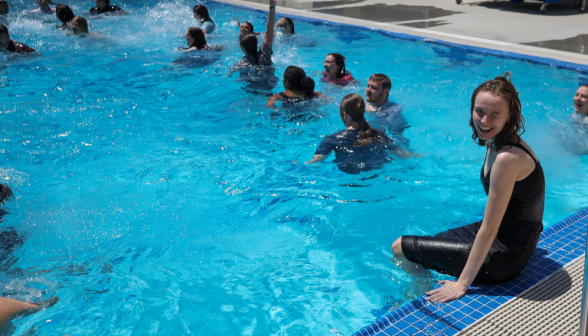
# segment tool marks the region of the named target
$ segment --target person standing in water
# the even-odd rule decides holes
[[[405,129],[409,127],[405,118],[402,114],[402,106],[389,100],[389,93],[392,86],[392,83],[389,77],[383,74],[374,74],[369,78],[366,90],[366,99],[367,103],[366,107],[366,111],[371,112],[376,119],[372,123],[378,127],[387,129],[390,134],[394,136],[401,136]]]
[[[428,292],[428,300],[435,302],[446,302],[463,297],[472,283],[495,285],[510,281],[519,275],[535,251],[542,229],[545,194],[545,179],[541,165],[530,147],[520,136],[524,131],[524,120],[517,91],[511,81],[511,73],[507,73],[483,83],[475,89],[472,95],[469,123],[472,129],[472,139],[486,148],[486,158],[480,173],[481,182],[488,197],[483,219],[478,222],[439,233],[433,236],[402,236],[393,243],[392,250],[396,258],[409,260],[403,265],[407,270],[419,264],[426,268],[457,277],[457,281],[440,281],[444,286]]]
[[[574,113],[572,116],[572,120],[580,121],[585,124],[588,124],[588,83],[579,87],[575,94],[573,101],[574,107]]]
[[[77,35],[80,34],[89,34],[88,23],[86,19],[82,17],[77,16],[72,19],[71,26],[73,33]]]
[[[273,65],[271,57],[273,53],[273,48],[275,15],[275,8],[277,0],[269,0],[270,5],[264,38],[263,42],[258,51],[257,47],[258,43],[257,37],[254,33],[248,34],[240,34],[239,41],[241,49],[245,55],[243,57],[235,66],[269,66]]]
[[[197,5],[193,7],[193,12],[194,18],[198,21],[200,30],[206,34],[210,34],[214,32],[216,26],[214,22],[210,17],[208,9],[203,5]]]
[[[0,23],[0,51],[15,53],[30,53],[35,51],[34,49],[22,43],[11,40],[8,30],[6,26]]]
[[[52,8],[48,5],[53,4],[50,0],[37,0],[37,3],[39,7],[38,9],[32,10],[27,13],[32,14],[51,14],[49,15],[55,14],[55,9]]]
[[[58,5],[56,8],[56,15],[58,19],[62,22],[62,25],[55,27],[63,29],[67,30],[71,30],[71,22],[75,16],[75,15],[70,7],[66,5]]]
[[[92,15],[96,15],[108,13],[123,14],[129,14],[123,10],[123,9],[119,7],[114,5],[110,5],[110,0],[94,0],[96,4],[97,5],[93,7],[89,10]]]
[[[286,90],[270,97],[267,101],[265,107],[273,107],[277,101],[282,101],[283,105],[292,104],[299,101],[313,99],[311,98],[325,97],[319,92],[314,91],[315,83],[313,79],[309,77],[307,77],[305,72],[302,68],[295,66],[288,66],[283,75],[283,85]]]
[[[203,30],[199,28],[195,27],[190,27],[185,36],[187,42],[188,48],[180,47],[180,48],[187,52],[190,51],[201,50],[203,49],[208,50],[209,48]]]
[[[275,26],[274,28],[277,33],[279,27],[279,32],[281,32],[283,36],[289,37],[295,34],[294,24],[292,19],[287,17],[283,17],[277,21]]]
[[[343,87],[355,81],[350,72],[347,71],[345,67],[345,57],[338,53],[329,53],[325,59],[324,64],[325,71],[323,71],[323,76],[320,80],[325,83],[331,83],[337,86]]]

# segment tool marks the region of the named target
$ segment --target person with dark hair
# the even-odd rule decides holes
[[[585,124],[588,124],[588,83],[579,87],[574,96],[573,102],[574,106],[574,114],[572,115],[573,119],[578,120]]]
[[[34,49],[22,43],[11,40],[9,34],[8,30],[6,26],[0,23],[0,51],[15,53],[30,53],[35,51]]]
[[[192,27],[188,29],[188,30],[185,36],[188,46],[187,48],[181,47],[180,48],[186,51],[190,51],[206,49],[207,51],[209,48],[202,28]]]
[[[295,34],[294,24],[292,19],[288,17],[283,17],[277,21],[275,27],[273,28],[277,31],[276,27],[280,29],[279,30],[284,36],[289,37]]]
[[[340,117],[347,129],[333,134],[324,138],[318,147],[313,158],[305,164],[324,161],[331,152],[334,150],[336,158],[333,162],[337,164],[340,170],[350,174],[354,174],[379,168],[385,163],[389,161],[388,156],[390,150],[402,157],[406,157],[412,155],[396,145],[392,139],[388,138],[384,132],[374,128],[367,122],[364,116],[365,112],[365,104],[363,99],[358,94],[349,94],[342,99],[340,107]]]
[[[199,27],[205,34],[209,34],[214,32],[216,26],[214,22],[210,17],[207,7],[203,5],[197,5],[193,7],[193,13],[194,17],[199,23]]]
[[[249,22],[243,22],[242,24],[237,20],[232,20],[237,23],[237,28],[238,28],[241,34],[246,34],[244,35],[251,34],[259,35],[259,32],[254,32],[254,28],[253,25]]]
[[[283,105],[291,105],[304,100],[308,100],[313,98],[324,97],[320,92],[314,91],[315,83],[313,79],[309,77],[307,77],[305,72],[302,68],[295,66],[288,66],[283,75],[283,84],[286,90],[270,97],[267,101],[265,107],[271,107],[275,105],[276,101],[281,101]]]
[[[119,7],[114,5],[110,5],[110,0],[94,0],[96,4],[96,5],[89,10],[92,15],[96,15],[109,13],[124,14],[129,14],[123,10],[123,9]]]
[[[6,0],[0,0],[0,15],[5,15],[9,14],[9,6]]]
[[[277,0],[269,0],[270,5],[264,40],[258,51],[257,46],[258,43],[256,34],[240,34],[239,40],[241,49],[245,55],[235,66],[269,66],[273,65],[271,58],[273,52],[272,48],[273,44],[274,36],[275,8]]]
[[[31,14],[55,14],[55,9],[54,9],[48,6],[53,3],[49,0],[37,0],[37,5],[38,3],[39,8],[32,10],[27,13]]]
[[[403,265],[408,270],[418,264],[436,271],[458,277],[457,281],[441,281],[443,286],[429,292],[427,300],[435,302],[445,302],[462,298],[472,283],[491,285],[501,284],[512,280],[519,275],[535,251],[543,227],[542,223],[545,197],[545,179],[541,165],[530,147],[521,137],[525,129],[518,92],[512,83],[510,72],[483,83],[475,89],[472,95],[469,124],[473,130],[472,139],[486,148],[486,158],[480,173],[481,182],[488,197],[482,221],[439,233],[433,236],[403,236],[394,242],[391,249],[397,259],[406,259],[412,263]]]
[[[345,57],[338,53],[329,53],[325,59],[324,64],[325,71],[323,71],[323,76],[320,80],[325,83],[331,83],[341,87],[343,87],[351,83],[354,83],[355,81],[350,72],[347,71],[345,67]]]
[[[381,74],[374,74],[369,78],[366,90],[366,99],[367,103],[366,107],[366,111],[372,112],[375,118],[373,124],[386,129],[394,136],[401,136],[404,130],[409,127],[406,120],[402,114],[402,106],[389,100],[389,93],[392,86],[392,83],[388,76]]]
[[[56,15],[58,19],[62,22],[62,25],[58,25],[55,27],[63,29],[71,30],[71,22],[75,16],[75,15],[70,7],[66,5],[58,5],[56,8]]]
[[[86,19],[82,17],[77,16],[72,19],[71,26],[73,33],[77,35],[80,34],[89,34],[88,23]]]

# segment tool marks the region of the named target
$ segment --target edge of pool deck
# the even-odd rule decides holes
[[[481,54],[525,60],[534,63],[579,71],[588,74],[588,55],[531,46],[508,42],[499,41],[467,36],[442,32],[426,29],[412,28],[399,25],[352,18],[306,10],[302,10],[277,6],[276,10],[277,16],[287,16],[304,21],[326,23],[341,26],[348,26],[380,32],[395,38],[410,40],[419,40],[466,49]],[[246,9],[267,12],[269,5],[254,2],[239,0],[213,0],[211,1]]]

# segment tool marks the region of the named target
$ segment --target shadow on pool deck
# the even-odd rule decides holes
[[[557,40],[552,40],[535,42],[527,43],[520,43],[526,45],[539,47],[566,51],[588,55],[588,34],[582,34],[572,38]]]
[[[431,6],[419,6],[397,5],[388,5],[381,3],[367,5],[339,8],[334,8],[315,10],[318,12],[349,17],[379,22],[392,22],[416,20],[424,20],[441,17],[449,16],[455,14],[460,14],[461,12],[447,10]]]
[[[545,15],[541,13],[540,9],[542,2],[538,1],[526,1],[523,3],[518,4],[507,1],[485,1],[463,4],[464,5],[485,7],[491,9],[525,14],[557,16],[567,16],[584,14],[574,7],[574,0],[568,0],[555,3],[551,3],[547,5],[547,11]]]

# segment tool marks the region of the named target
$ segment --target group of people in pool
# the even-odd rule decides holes
[[[539,160],[532,149],[521,136],[525,129],[522,106],[508,72],[477,86],[472,93],[469,121],[472,131],[472,138],[478,145],[486,147],[486,156],[480,172],[480,181],[488,197],[482,221],[445,231],[432,236],[402,236],[392,243],[392,252],[408,272],[421,272],[424,267],[457,277],[457,281],[442,281],[443,286],[429,292],[428,300],[445,302],[463,297],[472,283],[487,284],[500,284],[514,279],[523,269],[535,250],[541,233],[545,196],[545,176]],[[361,95],[351,94],[344,97],[339,110],[345,129],[323,139],[310,163],[324,160],[333,150],[342,162],[349,162],[366,155],[395,151],[401,156],[410,155],[397,145],[383,131],[373,128],[365,119],[366,110],[381,112],[390,111],[399,112],[399,107],[387,99],[392,83],[386,75],[376,74],[370,77],[366,91],[367,106]],[[238,63],[242,65],[271,65],[272,44],[274,35],[275,1],[270,1],[270,12],[262,45],[257,50],[257,38],[252,25],[246,22],[240,25],[240,44],[245,55]],[[299,67],[289,66],[283,76],[284,91],[269,98],[265,106],[272,106],[278,102],[288,104],[300,99],[310,99],[324,97],[314,90],[314,81]],[[325,61],[324,81],[338,85],[347,85],[355,80],[345,71],[344,60],[340,54],[330,54]],[[0,298],[0,322],[16,313],[38,310],[42,305]],[[588,85],[582,85],[575,94],[573,119],[588,125]],[[205,8],[196,6],[193,14],[202,23],[198,29],[204,35],[216,29]],[[3,186],[2,201],[10,197],[7,187]],[[0,47],[8,45],[5,40],[0,39]],[[19,47],[13,41],[11,49]],[[200,48],[189,44],[189,48]],[[189,30],[187,35],[194,39]]]

